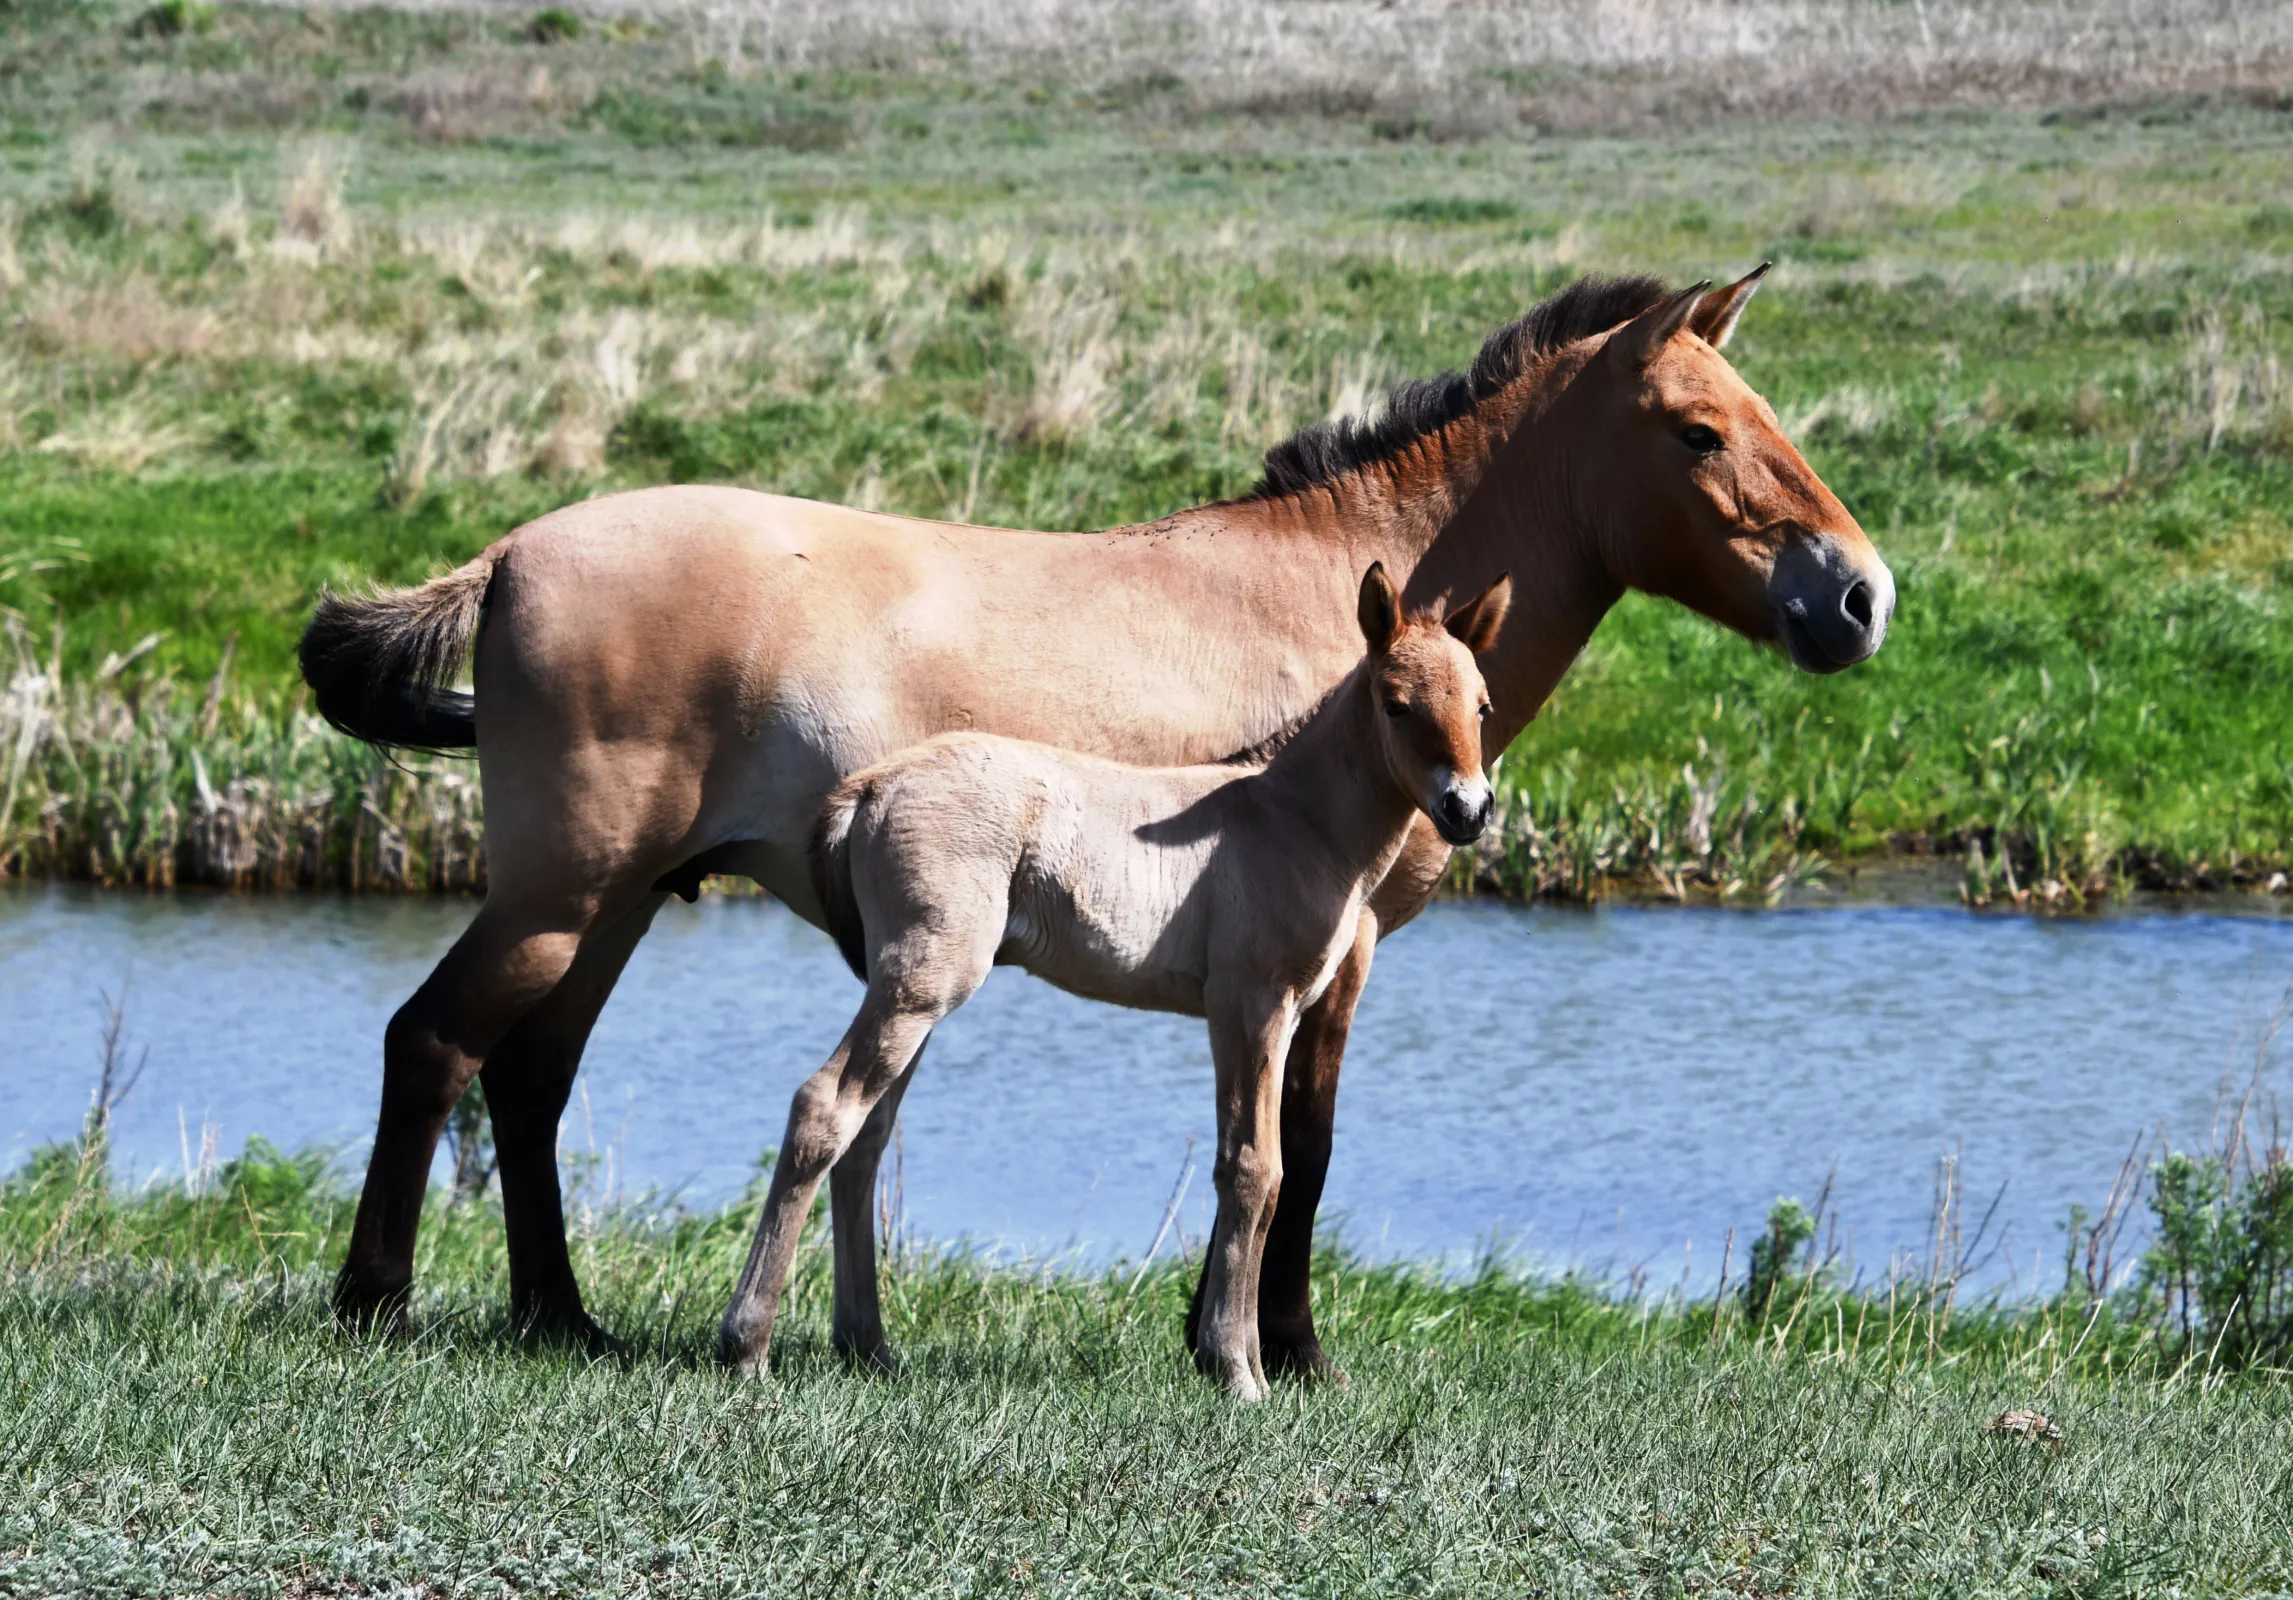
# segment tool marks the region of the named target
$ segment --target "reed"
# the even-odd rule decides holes
[[[0,876],[71,879],[154,888],[195,885],[237,889],[472,890],[483,887],[482,830],[475,773],[466,764],[405,763],[339,736],[300,707],[229,692],[229,660],[202,692],[171,673],[137,674],[134,650],[77,679],[63,672],[60,632],[43,661],[20,624],[7,627],[11,676],[0,702],[0,747],[7,765],[0,789]]]

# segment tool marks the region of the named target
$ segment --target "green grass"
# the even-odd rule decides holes
[[[1667,605],[1628,601],[1507,762],[1513,846],[1483,881],[1535,893],[1596,894],[1607,884],[1752,889],[1890,849],[1969,851],[2060,897],[2127,886],[2256,885],[2293,860],[2293,388],[2280,382],[2293,289],[2281,189],[2293,114],[2251,95],[2098,105],[2061,115],[1953,110],[1885,123],[1759,122],[1550,137],[1497,120],[1397,139],[1418,111],[1364,100],[1187,106],[1176,81],[934,57],[870,70],[732,70],[661,21],[567,31],[523,18],[185,8],[182,27],[138,26],[139,13],[37,5],[0,17],[0,594],[40,652],[58,619],[74,674],[159,633],[143,668],[204,685],[231,642],[238,688],[271,708],[292,694],[291,643],[319,585],[416,579],[567,498],[646,482],[709,478],[931,515],[1074,529],[1135,519],[1245,488],[1265,443],[1386,381],[1462,361],[1488,329],[1581,270],[1655,269],[1683,279],[1782,260],[1733,352],[1896,567],[1902,602],[1888,647],[1872,666],[1819,682]],[[1722,844],[1694,847],[1699,791]]]
[[[349,1209],[316,1160],[255,1151],[202,1188],[113,1196],[58,1155],[0,1190],[0,1593],[343,1592],[416,1584],[433,1593],[1115,1594],[1922,1593],[2089,1595],[2274,1593],[2293,1584],[2283,1513],[2293,1476],[2293,1394],[2279,1377],[2213,1377],[2116,1319],[2060,1305],[1938,1313],[1918,1296],[1815,1295],[1787,1320],[1750,1319],[1738,1301],[1634,1305],[1494,1267],[1461,1282],[1324,1254],[1317,1313],[1353,1384],[1234,1408],[1193,1375],[1179,1348],[1188,1269],[1059,1273],[909,1251],[889,1273],[886,1316],[906,1364],[891,1380],[848,1374],[826,1349],[824,1244],[803,1255],[773,1379],[739,1383],[713,1367],[714,1320],[745,1244],[749,1212],[661,1216],[574,1207],[577,1259],[597,1311],[635,1347],[622,1361],[523,1347],[503,1321],[499,1218],[487,1202],[431,1203],[414,1341],[361,1343],[331,1329],[324,1292]],[[2024,1405],[2041,1408],[2066,1435],[2059,1450],[1984,1432],[1991,1418]]]

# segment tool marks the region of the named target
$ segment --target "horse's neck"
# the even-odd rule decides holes
[[[1408,834],[1417,803],[1399,789],[1378,753],[1365,747],[1372,691],[1365,662],[1357,665],[1296,732],[1276,751],[1260,777],[1282,816],[1312,820],[1315,832],[1344,869],[1373,881],[1383,877]]]
[[[1406,580],[1407,601],[1421,605],[1446,592],[1457,605],[1508,572],[1514,581],[1511,608],[1499,640],[1482,664],[1492,702],[1489,749],[1503,749],[1537,713],[1622,592],[1596,558],[1592,520],[1569,494],[1587,455],[1566,393],[1584,368],[1581,356],[1548,364],[1469,419],[1415,446],[1404,465],[1382,463],[1356,472],[1318,492],[1265,506],[1265,517],[1325,556],[1350,595],[1373,559]]]

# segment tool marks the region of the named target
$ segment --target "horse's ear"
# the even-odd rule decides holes
[[[1716,349],[1726,346],[1743,311],[1773,266],[1771,261],[1761,264],[1743,278],[1706,296],[1695,312],[1692,322],[1693,331]]]
[[[1509,611],[1511,592],[1510,573],[1500,576],[1476,598],[1449,614],[1445,622],[1446,630],[1477,654],[1487,651],[1494,643]]]
[[[1620,328],[1611,337],[1608,349],[1629,367],[1636,370],[1651,365],[1674,336],[1689,324],[1711,284],[1708,279],[1672,296]]]
[[[1371,654],[1382,654],[1390,648],[1399,626],[1399,597],[1381,562],[1374,562],[1363,577],[1358,604],[1358,619]]]

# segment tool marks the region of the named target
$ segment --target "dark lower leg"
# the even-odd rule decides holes
[[[589,1034],[631,954],[664,899],[654,895],[615,926],[590,936],[565,978],[491,1051],[482,1075],[493,1126],[508,1246],[512,1316],[523,1329],[603,1347],[614,1343],[588,1316],[570,1259],[563,1216],[557,1155],[559,1126]]]
[[[377,1130],[347,1252],[333,1296],[337,1316],[347,1327],[403,1331],[412,1276],[412,1262],[430,1165],[448,1113],[473,1074],[476,1063],[438,1040],[415,1013],[420,994],[394,1018],[385,1038],[385,1081]]]
[[[1341,1377],[1319,1344],[1311,1310],[1310,1279],[1316,1218],[1330,1160],[1339,1077],[1354,1011],[1368,975],[1376,938],[1374,925],[1366,916],[1354,949],[1320,1001],[1300,1018],[1286,1063],[1281,1111],[1282,1181],[1260,1268],[1258,1317],[1263,1357],[1267,1369],[1326,1379]]]
[[[501,911],[491,902],[390,1024],[384,1039],[384,1086],[374,1145],[335,1296],[338,1318],[350,1327],[403,1328],[415,1247],[432,1158],[448,1114],[494,1045],[565,973],[579,935],[538,925],[529,914]]]

